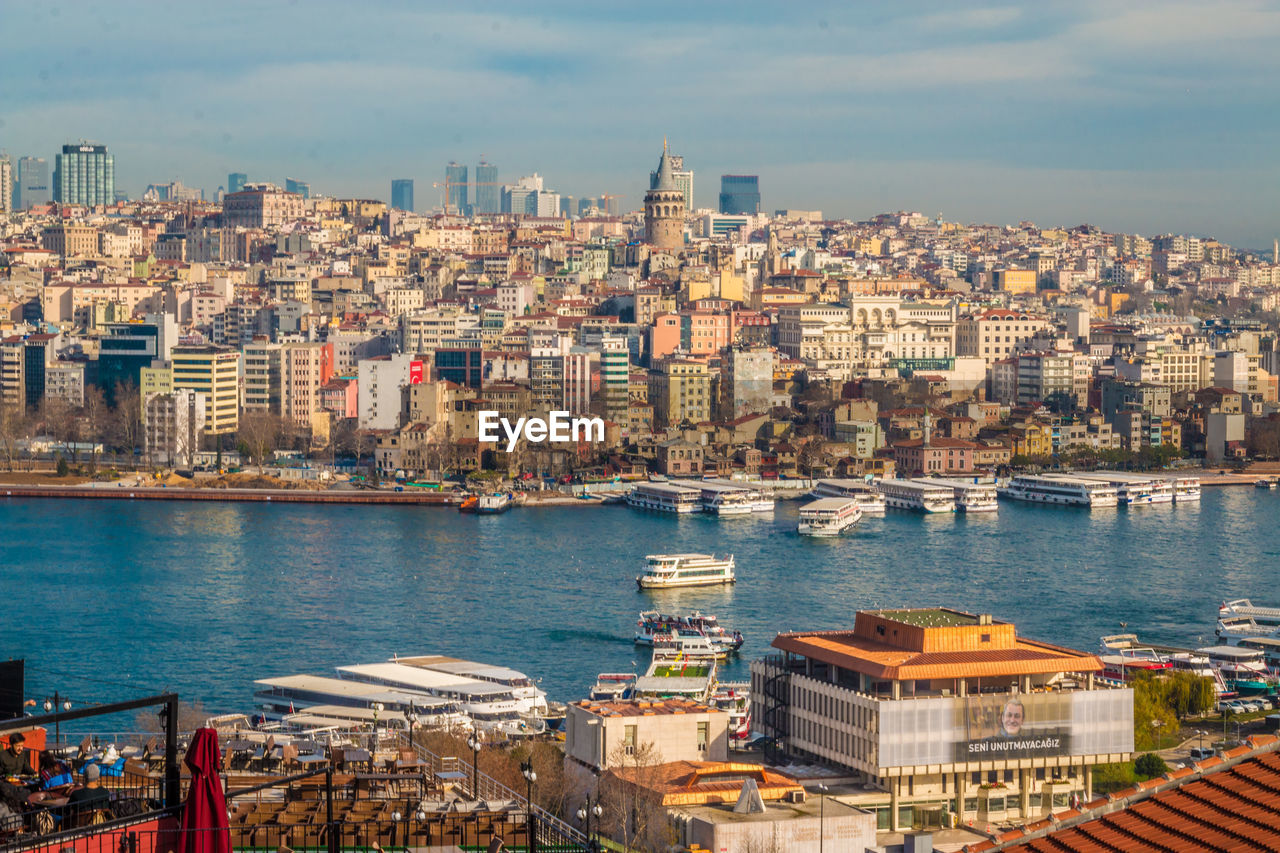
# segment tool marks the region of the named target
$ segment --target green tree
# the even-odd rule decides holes
[[[58,477],[66,477],[69,473],[69,465],[65,457],[59,454],[57,458],[56,467],[56,473]]]
[[[1160,756],[1153,752],[1141,755],[1136,761],[1134,767],[1137,774],[1149,779],[1161,776],[1168,771],[1168,765]]]

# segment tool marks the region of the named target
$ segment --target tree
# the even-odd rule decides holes
[[[247,411],[240,419],[237,438],[250,460],[261,466],[266,458],[277,446],[283,431],[282,419],[276,415],[260,411]]]
[[[116,449],[123,451],[132,463],[137,448],[143,419],[142,402],[140,391],[133,383],[121,382],[116,384],[114,391],[115,407],[112,412],[111,424],[111,442]]]
[[[1136,761],[1134,767],[1136,772],[1140,775],[1149,778],[1161,776],[1168,771],[1168,764],[1157,754],[1153,752],[1141,755]]]
[[[90,474],[96,474],[99,444],[107,440],[109,411],[102,389],[95,385],[90,385],[84,389],[84,404],[81,409],[85,430],[85,435],[90,443]]]
[[[620,744],[609,754],[610,769],[600,780],[599,796],[603,812],[600,827],[602,833],[610,835],[626,849],[666,850],[675,842],[675,833],[667,817],[658,788],[662,776],[659,769],[662,762],[661,754],[653,742],[632,745]]]
[[[20,440],[29,436],[30,426],[30,421],[25,412],[20,407],[0,406],[0,452],[4,457],[7,466],[7,470],[12,471]]]
[[[59,454],[57,458],[56,467],[56,475],[59,477],[66,477],[69,473],[69,465],[65,457]]]
[[[81,422],[68,401],[60,397],[46,395],[41,402],[39,418],[45,433],[56,442],[62,445],[64,454],[70,453],[72,462],[76,461],[80,436]]]

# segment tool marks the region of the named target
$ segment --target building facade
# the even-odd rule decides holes
[[[396,209],[408,212],[414,211],[414,183],[412,179],[394,179],[391,183],[391,206]]]
[[[180,465],[191,466],[199,450],[206,423],[205,394],[189,389],[181,389],[172,392],[153,395],[146,400],[144,407],[144,451],[151,464],[174,466]]]
[[[239,377],[241,353],[236,350],[212,346],[179,346],[172,349],[173,385],[176,392],[185,389],[201,392],[205,399],[205,432],[214,435],[234,433],[239,427]]]
[[[646,242],[658,249],[675,250],[684,245],[685,196],[683,192],[676,183],[671,160],[664,141],[664,148],[655,177],[651,182],[651,186],[644,199]]]
[[[56,155],[53,188],[54,200],[63,205],[77,205],[92,206],[113,204],[115,195],[114,176],[114,158],[108,151],[106,146],[82,141],[76,144],[67,144],[62,147],[62,152]]]
[[[728,215],[755,215],[760,213],[761,199],[759,189],[759,178],[755,175],[722,175],[719,199],[719,212]]]

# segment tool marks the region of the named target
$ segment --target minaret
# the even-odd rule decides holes
[[[676,186],[666,141],[664,136],[664,146],[656,176],[644,199],[646,242],[658,249],[676,250],[684,245],[685,194]]]
[[[1280,239],[1273,240],[1273,265],[1277,265],[1280,266]]]

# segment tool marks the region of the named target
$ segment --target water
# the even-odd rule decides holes
[[[741,658],[725,667],[723,679],[746,679],[748,661],[763,654],[777,631],[850,627],[859,608],[945,605],[1013,620],[1026,636],[1093,651],[1100,635],[1128,629],[1151,641],[1191,645],[1211,643],[1218,603],[1234,596],[1280,606],[1280,546],[1275,538],[1280,496],[1248,488],[1206,489],[1201,504],[1087,511],[1003,503],[997,516],[891,514],[865,518],[841,539],[819,540],[796,536],[796,503],[781,504],[773,516],[722,519],[645,514],[625,507],[521,508],[501,516],[466,516],[440,508],[46,500],[0,500],[0,587],[6,594],[0,657],[26,657],[29,696],[68,695],[75,701],[115,701],[170,689],[216,713],[251,710],[254,678],[305,672],[330,675],[335,665],[384,660],[394,653],[441,653],[515,667],[538,679],[554,700],[583,699],[597,672],[642,670],[649,654],[631,643],[638,611],[703,609],[747,636]],[[740,581],[734,587],[639,593],[633,580],[647,553],[665,551],[734,553]]]

